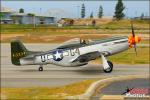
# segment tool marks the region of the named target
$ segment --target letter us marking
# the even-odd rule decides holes
[[[46,61],[46,59],[45,55],[41,55],[41,61],[44,62]]]
[[[75,56],[75,54],[81,55],[80,54],[79,49],[77,48],[73,49],[70,49],[70,52],[71,56]]]
[[[49,60],[53,58],[54,57],[50,54],[44,54],[46,55],[41,55],[41,60],[42,62],[46,62],[46,60]]]

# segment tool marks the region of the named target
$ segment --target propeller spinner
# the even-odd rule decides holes
[[[133,25],[133,24],[132,20],[131,23],[132,35],[128,37],[129,48],[130,47],[131,49],[134,45],[134,48],[137,56],[137,48],[136,50],[137,46],[136,48],[136,43],[139,43],[141,41],[141,37],[135,36]]]

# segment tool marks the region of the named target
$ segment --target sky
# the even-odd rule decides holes
[[[60,9],[65,11],[69,13],[75,17],[77,18],[80,17],[81,7],[81,6],[84,2],[86,9],[86,17],[89,17],[92,11],[95,17],[96,15],[97,17],[99,6],[102,5],[104,14],[104,16],[113,16],[115,11],[115,6],[117,2],[117,0],[103,1],[104,0],[96,1],[82,1],[84,0],[78,1],[53,1],[49,0],[51,1],[3,1],[1,2],[1,6],[10,8],[17,11],[21,8],[23,8],[26,13],[32,12],[41,13],[45,12],[49,9]],[[124,12],[127,17],[134,17],[141,16],[142,13],[144,13],[144,15],[149,16],[149,0],[140,1],[138,0],[137,1],[135,0],[131,1],[127,0],[125,1],[123,1],[125,8]]]

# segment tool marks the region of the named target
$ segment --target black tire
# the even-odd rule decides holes
[[[39,67],[39,71],[43,71],[43,67]]]
[[[107,69],[104,69],[105,74],[106,73],[108,73],[112,72],[113,68],[113,63],[111,61],[107,61],[109,66],[111,66]]]

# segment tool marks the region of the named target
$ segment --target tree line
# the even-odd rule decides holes
[[[118,0],[118,2],[116,3],[114,15],[113,17],[118,20],[119,20],[125,17],[125,14],[123,12],[125,8],[124,4],[123,4],[122,0]],[[81,7],[81,18],[85,18],[86,14],[86,8],[84,4],[82,4]],[[104,17],[103,16],[103,8],[101,4],[98,9],[97,17],[100,18]],[[22,8],[20,8],[19,11],[19,13],[24,13],[24,9]],[[94,16],[92,11],[91,14],[88,16],[91,18],[95,17]],[[141,16],[141,20],[144,16],[144,15],[142,12]],[[0,14],[1,17],[3,15],[1,14]],[[33,16],[35,15],[33,14],[31,15]],[[28,14],[30,15],[32,14]]]
[[[124,15],[123,10],[125,9],[125,5],[124,7],[122,0],[118,0],[118,1],[115,8],[114,16],[112,16],[118,20],[122,19],[123,17],[124,19],[125,13]],[[98,18],[102,18],[103,14],[103,8],[100,4],[98,11],[98,15],[97,13]],[[81,9],[81,18],[85,18],[85,13],[86,9],[84,4],[82,4]],[[90,17],[91,18],[93,18],[93,12],[91,12]]]
[[[114,18],[118,19],[118,20],[122,19],[125,15],[123,12],[123,11],[125,8],[123,4],[122,0],[118,0],[118,1],[115,8]],[[86,14],[86,12],[85,14],[86,9],[84,4],[82,4],[81,9],[81,18],[85,18]],[[103,14],[103,8],[100,4],[98,11],[98,15],[97,13],[98,18],[102,18]],[[19,13],[24,13],[24,9],[22,8],[20,8],[19,11]],[[95,17],[93,16],[93,12],[91,12],[90,17],[91,18]]]

